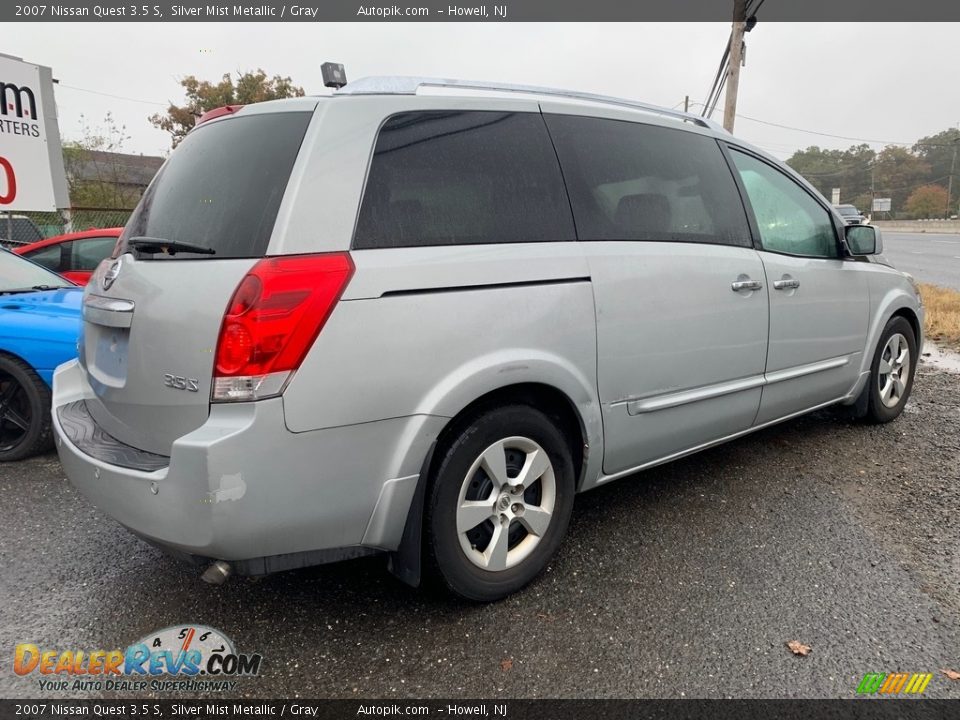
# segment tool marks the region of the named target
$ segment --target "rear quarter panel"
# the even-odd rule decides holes
[[[505,386],[533,382],[546,384],[563,392],[578,410],[590,444],[589,463],[602,457],[602,431],[596,387],[596,343],[593,295],[586,264],[576,243],[538,243],[530,244],[356,251],[352,253],[357,267],[356,276],[283,396],[286,425],[293,433],[417,414],[451,418],[477,398]],[[498,287],[493,283],[514,283]]]

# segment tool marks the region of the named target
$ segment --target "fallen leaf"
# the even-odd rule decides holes
[[[960,680],[960,672],[955,671],[950,669],[942,669],[941,671],[945,676],[951,680],[956,681]]]
[[[502,671],[508,671],[512,668],[513,664],[513,659],[507,658],[500,661],[500,667]]]
[[[795,655],[806,656],[811,652],[811,647],[803,644],[798,641],[794,640],[786,643],[788,647]]]

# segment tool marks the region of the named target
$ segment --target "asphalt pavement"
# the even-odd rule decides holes
[[[65,481],[55,454],[0,467],[0,564],[0,618],[0,697],[91,697],[80,692],[40,692],[36,675],[18,678],[10,669],[15,643],[85,650],[122,648],[151,631],[184,622],[211,625],[232,637],[239,651],[263,653],[261,675],[240,681],[233,697],[585,697],[852,697],[865,672],[934,672],[925,696],[960,698],[960,683],[940,672],[960,666],[960,376],[924,366],[904,415],[887,426],[863,426],[822,411],[579,496],[566,542],[547,573],[528,589],[498,604],[478,605],[453,600],[435,591],[413,590],[391,578],[379,557],[253,579],[234,578],[219,588],[202,584],[197,572],[142,542],[96,510]],[[808,656],[793,655],[785,643],[796,640],[813,648]]]
[[[960,234],[936,234],[902,233],[883,231],[883,255],[896,267],[912,274],[920,281],[960,291]]]

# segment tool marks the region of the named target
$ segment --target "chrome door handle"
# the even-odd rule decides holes
[[[732,283],[731,287],[734,292],[749,290],[752,291],[761,289],[763,284],[759,281],[751,280],[739,280]]]
[[[776,290],[793,289],[799,288],[800,284],[799,280],[792,278],[785,278],[783,279],[774,281],[773,285]]]

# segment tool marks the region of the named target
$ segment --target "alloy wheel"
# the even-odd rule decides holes
[[[17,447],[24,439],[30,429],[31,417],[30,402],[25,389],[14,377],[6,373],[0,372],[0,452],[10,451]]]
[[[895,333],[888,339],[881,356],[878,371],[878,390],[881,401],[887,408],[892,408],[902,401],[910,376],[911,362],[909,345],[905,337],[899,333]]]
[[[471,563],[487,571],[501,571],[515,566],[526,558],[540,542],[550,525],[556,502],[556,479],[553,466],[547,452],[536,442],[526,437],[514,436],[494,442],[473,462],[462,483],[456,513],[457,532],[461,548]]]

